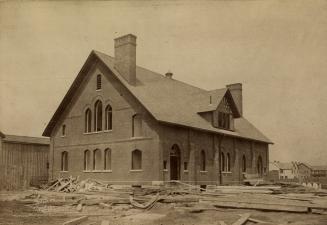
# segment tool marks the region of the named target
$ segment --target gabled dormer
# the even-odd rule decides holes
[[[213,127],[221,129],[233,131],[234,129],[234,119],[242,116],[242,84],[231,84],[233,85],[228,85],[223,89],[219,89],[211,91],[208,91],[206,96],[201,96],[201,100],[207,103],[204,104],[202,103],[198,113],[209,122],[211,122]]]
[[[212,125],[217,128],[221,129],[230,130],[234,130],[234,118],[235,118],[239,117],[238,113],[233,109],[231,105],[234,103],[230,102],[234,100],[229,96],[231,94],[227,90],[225,95],[221,100],[218,106],[214,112],[213,110],[213,118]]]

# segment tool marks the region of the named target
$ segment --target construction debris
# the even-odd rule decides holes
[[[170,204],[175,208],[190,213],[201,213],[205,211],[215,211],[226,212],[226,208],[242,209],[266,211],[301,213],[327,214],[327,198],[323,196],[327,191],[310,189],[306,187],[290,184],[272,185],[274,184],[258,184],[255,186],[221,186],[211,185],[205,186],[193,185],[177,181],[170,181],[163,185],[149,186],[113,185],[108,182],[100,181],[93,179],[80,180],[79,177],[69,177],[67,178],[59,178],[50,182],[44,187],[44,191],[38,191],[26,196],[23,202],[34,207],[43,207],[72,206],[75,212],[81,215],[88,212],[89,207],[99,207],[99,210],[116,210],[118,209],[127,211],[132,208],[136,210],[149,210],[157,204]],[[277,224],[249,217],[251,214],[242,214],[240,218],[231,225],[244,225],[248,222],[253,224]],[[217,223],[221,225],[227,224],[222,220]],[[108,224],[104,220],[103,224]],[[319,193],[322,197],[316,194]]]

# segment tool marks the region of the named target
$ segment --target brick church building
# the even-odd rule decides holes
[[[268,146],[272,142],[242,116],[242,84],[229,84],[224,88],[208,91],[195,87],[174,79],[172,72],[162,75],[136,65],[136,36],[130,34],[114,39],[115,58],[96,51],[91,52],[73,83],[45,129],[43,135],[51,138],[49,162],[50,179],[59,176],[78,176],[82,179],[89,177],[109,181],[113,183],[146,184],[155,181],[179,180],[195,184],[235,184],[243,181],[245,174],[257,174],[264,177],[268,170],[269,155]]]

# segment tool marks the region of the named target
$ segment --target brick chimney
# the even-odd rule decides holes
[[[239,112],[242,117],[243,113],[243,109],[242,94],[242,84],[240,83],[237,83],[233,84],[226,85],[227,89],[228,88],[232,95]]]
[[[173,73],[169,71],[165,74],[166,79],[167,78],[172,79]]]
[[[128,83],[135,86],[136,80],[136,36],[131,34],[128,34],[114,39],[115,55],[115,67]]]

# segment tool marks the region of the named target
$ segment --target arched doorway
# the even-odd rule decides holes
[[[180,178],[180,164],[181,160],[180,155],[180,150],[178,146],[179,145],[174,144],[171,149],[170,154],[170,180],[179,180]]]
[[[257,166],[257,171],[259,176],[262,176],[263,174],[263,165],[261,156],[258,157]]]

